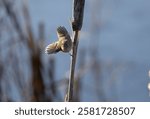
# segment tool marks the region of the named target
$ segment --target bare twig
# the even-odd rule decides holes
[[[79,31],[81,30],[82,26],[83,18],[84,8],[85,0],[74,0],[73,18],[72,24],[72,28],[74,32],[73,37],[73,43],[72,54],[71,61],[70,72],[69,83],[68,90],[65,101],[69,102],[72,101],[73,101],[73,97],[74,81],[74,76],[75,68],[77,53],[78,45],[79,41],[78,36],[79,38]]]

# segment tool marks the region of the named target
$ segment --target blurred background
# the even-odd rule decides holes
[[[150,23],[150,0],[86,0],[85,4],[85,8],[83,26],[80,37],[75,77],[75,101],[150,101],[149,93],[147,86],[150,81],[150,77],[148,77],[148,72],[150,69]],[[0,101],[63,101],[67,90],[70,65],[70,58],[69,54],[61,53],[61,52],[54,55],[48,55],[44,53],[44,50],[47,45],[57,40],[56,28],[61,25],[65,26],[72,35],[70,20],[72,17],[72,0],[0,0]]]

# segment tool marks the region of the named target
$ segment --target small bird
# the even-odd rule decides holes
[[[57,28],[57,32],[58,40],[57,41],[53,43],[48,45],[45,49],[45,53],[48,54],[52,54],[56,53],[60,51],[67,53],[71,51],[72,47],[72,41],[70,36],[68,32],[64,26],[60,26]]]

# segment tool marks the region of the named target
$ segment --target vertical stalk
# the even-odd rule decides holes
[[[74,80],[75,67],[77,54],[78,44],[79,40],[78,37],[79,31],[74,31],[74,36],[73,40],[74,38],[72,53],[71,61],[70,72],[69,83],[68,88],[68,92],[66,100],[68,102],[73,101],[73,94]]]
[[[75,66],[76,64],[77,52],[79,40],[79,33],[82,27],[83,18],[84,8],[85,0],[74,0],[73,3],[74,3],[73,14],[72,26],[73,32],[73,42],[72,55],[71,59],[70,74],[69,81],[68,90],[65,101],[69,102],[73,101],[73,96],[74,82]]]

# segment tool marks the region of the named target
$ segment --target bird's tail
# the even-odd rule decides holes
[[[60,51],[61,51],[61,47],[60,47],[58,42],[54,42],[54,43],[48,45],[45,49],[45,53],[47,54],[51,54],[56,53]]]

